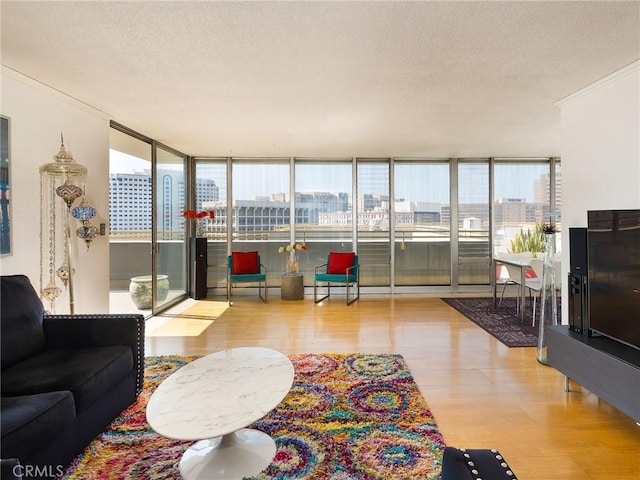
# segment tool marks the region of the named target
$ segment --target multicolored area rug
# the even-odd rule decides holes
[[[303,354],[289,356],[295,368],[294,383],[289,394],[271,413],[251,426],[266,432],[274,438],[277,449],[272,464],[251,480],[294,480],[298,479],[337,480],[436,480],[440,475],[444,440],[425,401],[401,355],[333,354]],[[128,479],[145,480],[180,479],[178,464],[184,451],[194,442],[174,441],[156,434],[146,422],[145,408],[151,394],[170,373],[197,357],[164,356],[147,358],[145,365],[145,386],[136,403],[123,412],[70,466],[63,480]]]
[[[508,347],[526,347],[537,346],[539,328],[538,324],[539,316],[536,320],[536,325],[532,327],[532,306],[529,298],[525,307],[524,323],[517,312],[516,297],[505,297],[500,307],[495,307],[492,296],[482,298],[442,298],[443,301],[461,313]],[[561,307],[559,298],[558,301],[558,323],[560,323]]]

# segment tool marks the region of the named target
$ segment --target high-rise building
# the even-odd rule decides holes
[[[152,212],[152,193],[153,187],[150,172],[146,170],[142,172],[110,174],[110,231],[113,236],[123,236],[128,238],[139,237],[148,237],[151,230]],[[159,170],[157,176],[158,180],[157,199],[157,220],[159,231],[166,232],[170,236],[172,232],[183,232],[185,219],[183,216],[185,191],[184,176],[182,172],[169,170]],[[197,186],[196,210],[202,210],[205,203],[219,200],[219,189],[213,180],[198,179]]]
[[[147,236],[151,228],[152,183],[149,171],[143,172],[110,174],[109,199],[109,222],[111,234],[115,236],[124,236],[128,237]]]

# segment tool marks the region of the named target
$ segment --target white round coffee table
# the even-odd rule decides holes
[[[152,395],[148,403],[146,413],[148,423],[157,432],[166,437],[179,440],[199,440],[184,453],[179,465],[181,476],[186,479],[238,479],[256,474],[268,466],[276,452],[275,441],[266,433],[253,429],[244,428],[268,413],[282,401],[289,391],[293,382],[294,370],[290,360],[280,352],[264,348],[244,347],[221,351],[200,358],[184,366],[163,381]]]

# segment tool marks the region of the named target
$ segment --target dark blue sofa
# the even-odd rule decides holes
[[[55,478],[121,411],[134,402],[143,385],[144,363],[144,319],[142,315],[48,315],[28,278],[22,275],[0,276],[1,370],[0,454],[3,470],[10,468],[14,475],[24,474],[24,478]]]

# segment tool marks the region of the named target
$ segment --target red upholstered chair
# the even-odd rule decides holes
[[[346,304],[349,305],[359,298],[359,273],[358,256],[352,252],[330,252],[326,263],[315,267],[314,274],[314,302],[318,303],[330,296],[330,287],[332,283],[337,284],[344,284],[346,288]],[[318,283],[326,283],[327,292],[324,296],[318,298]],[[356,295],[350,295],[351,290]]]
[[[259,252],[255,251],[249,252],[233,252],[228,256],[227,267],[227,301],[231,304],[232,285],[239,283],[258,283],[258,294],[260,299],[267,304],[267,286],[266,279],[267,269],[261,264]],[[262,288],[264,288],[264,296],[262,293]]]

